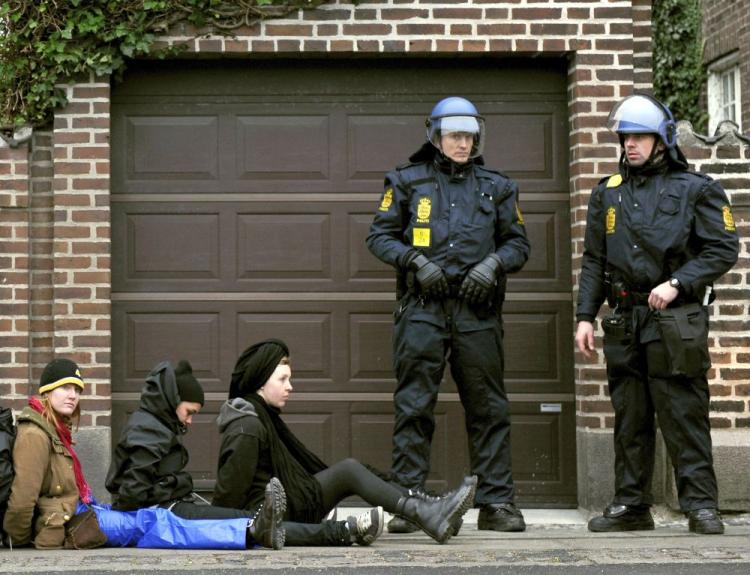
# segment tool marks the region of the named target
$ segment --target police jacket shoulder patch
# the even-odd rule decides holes
[[[607,180],[606,185],[607,188],[613,188],[617,187],[621,185],[623,181],[622,175],[618,173],[610,176],[605,180]]]

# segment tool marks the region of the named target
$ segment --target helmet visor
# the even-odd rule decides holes
[[[474,158],[481,155],[483,148],[485,127],[483,118],[472,116],[447,116],[433,120],[430,124],[428,132],[428,137],[430,141],[436,148],[441,149],[441,140],[442,136],[459,133],[470,134],[473,136],[473,143],[470,157]]]
[[[625,98],[614,106],[607,121],[607,129],[619,134],[628,133],[651,133],[663,136],[664,126],[667,119],[665,113],[657,104],[647,97],[637,94]]]

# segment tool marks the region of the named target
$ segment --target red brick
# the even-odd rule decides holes
[[[354,45],[352,41],[348,40],[331,40],[331,51],[344,51],[346,52],[353,51]]]
[[[79,129],[83,130],[94,129],[108,130],[110,126],[110,120],[106,117],[73,117],[71,124],[73,129]]]
[[[55,167],[54,167],[56,175],[64,175],[87,174],[91,172],[92,165],[88,162],[65,162],[59,161],[55,163]]]
[[[516,50],[520,52],[538,52],[539,44],[537,40],[530,40],[520,39],[515,41]]]
[[[72,305],[74,314],[87,315],[108,315],[110,312],[110,304],[108,303],[75,302]]]
[[[72,147],[72,159],[109,159],[110,153],[109,147],[100,146],[102,147]]]
[[[472,34],[472,26],[468,24],[453,24],[449,26],[449,31],[450,35],[454,36],[459,35],[467,35]]]
[[[110,88],[107,86],[73,86],[72,99],[75,100],[109,99],[110,95]]]
[[[313,26],[304,24],[266,24],[265,31],[267,36],[280,36],[309,37],[313,35]]]
[[[535,21],[544,20],[558,20],[562,18],[562,9],[558,8],[513,8],[511,18],[516,21],[521,20]]]
[[[404,20],[414,18],[420,18],[424,19],[429,18],[429,11],[425,9],[390,8],[381,10],[381,20]]]
[[[432,48],[432,41],[427,39],[423,40],[410,40],[408,43],[408,48],[410,52],[431,52]]]
[[[462,19],[481,20],[482,16],[482,10],[479,8],[435,8],[433,11],[433,17],[437,19],[452,19],[450,20]]]
[[[277,40],[277,52],[299,52],[301,45],[301,40]]]
[[[477,33],[481,35],[504,36],[526,34],[526,27],[524,24],[514,23],[499,23],[497,24],[481,24],[477,25]]]
[[[398,24],[396,30],[399,35],[409,36],[420,35],[441,35],[445,34],[445,26],[441,24]]]

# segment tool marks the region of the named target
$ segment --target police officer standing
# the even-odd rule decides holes
[[[385,189],[366,242],[373,255],[397,269],[398,306],[394,325],[394,365],[398,384],[394,395],[395,415],[392,470],[396,481],[405,487],[422,491],[429,471],[430,447],[434,429],[433,411],[449,353],[451,372],[464,407],[472,473],[479,477],[475,503],[480,507],[479,528],[503,531],[524,531],[524,518],[513,503],[514,491],[511,469],[509,406],[503,380],[502,309],[507,274],[523,268],[530,250],[518,204],[518,186],[506,176],[483,166],[484,121],[473,104],[462,97],[449,97],[436,104],[427,122],[427,142],[402,165],[385,176]],[[389,532],[406,532],[414,529],[397,517],[389,523]]]
[[[602,320],[609,391],[615,414],[615,496],[602,515],[589,521],[589,530],[599,532],[653,529],[651,482],[653,476],[656,414],[672,462],[681,510],[688,516],[690,532],[719,535],[725,530],[717,509],[717,485],[713,467],[709,415],[709,389],[705,371],[711,366],[708,351],[708,305],[712,298],[712,283],[734,266],[738,256],[738,239],[728,199],[719,183],[704,175],[688,171],[687,160],[677,145],[675,124],[669,108],[650,96],[637,93],[618,102],[608,118],[608,128],[618,134],[623,149],[617,174],[601,180],[590,196],[576,316],[578,321],[575,343],[587,359],[594,350],[594,319],[606,297],[613,312]]]

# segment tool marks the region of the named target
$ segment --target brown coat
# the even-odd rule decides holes
[[[74,474],[72,457],[62,444],[53,427],[38,413],[27,406],[18,416],[17,437],[15,442],[13,455],[15,475],[3,526],[13,545],[19,546],[33,543],[36,548],[43,549],[62,548],[64,541],[64,525],[74,515],[79,497]]]

